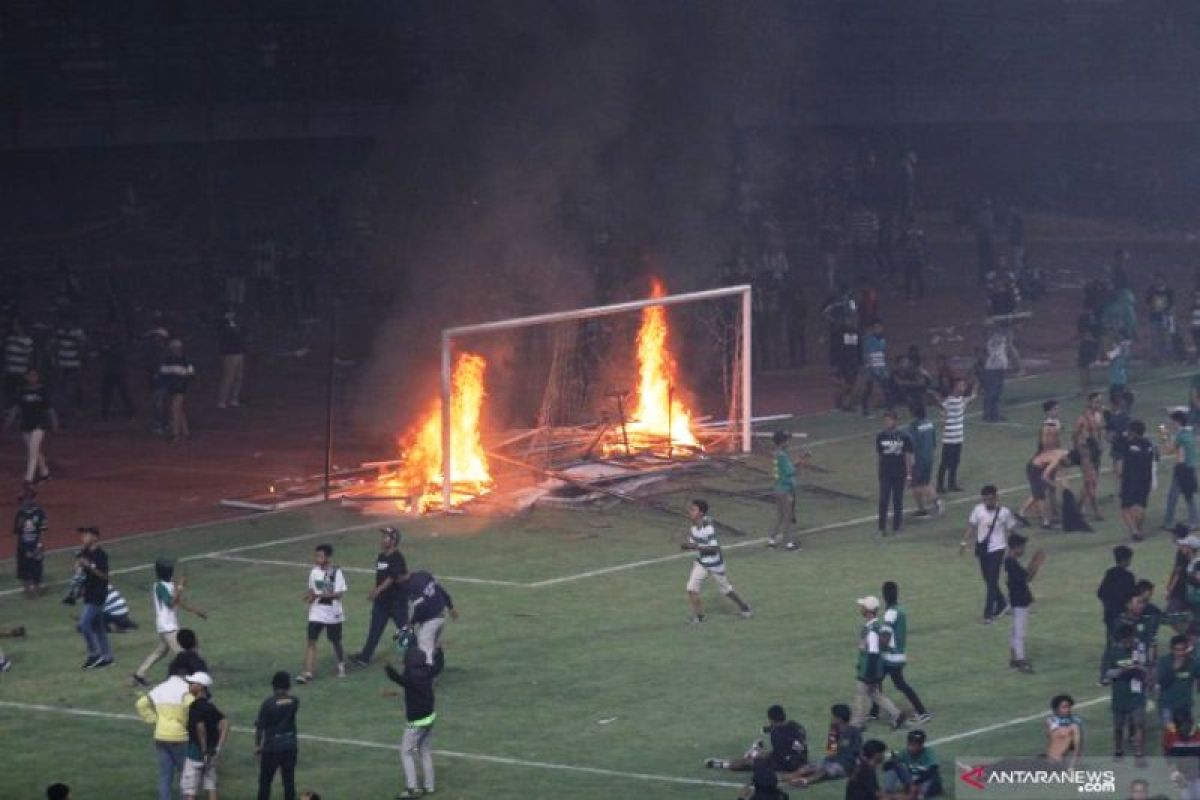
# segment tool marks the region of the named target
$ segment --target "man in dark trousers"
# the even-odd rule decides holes
[[[350,658],[353,667],[368,667],[389,620],[395,623],[398,630],[405,628],[408,621],[408,597],[403,584],[408,578],[406,561],[398,549],[401,538],[400,531],[391,527],[381,528],[381,550],[376,561],[375,586],[369,594],[372,606],[368,635],[362,650]]]
[[[83,575],[83,609],[79,622],[79,628],[87,647],[87,656],[82,669],[99,669],[111,665],[114,661],[104,622],[104,606],[108,595],[109,565],[107,554],[99,545],[100,531],[97,527],[79,528],[83,546],[76,556],[76,565]]]
[[[262,703],[255,724],[255,755],[260,760],[258,800],[269,800],[275,773],[281,771],[285,800],[296,800],[295,781],[295,771],[298,750],[296,720],[300,700],[290,695],[291,679],[287,672],[279,671],[274,674],[272,681],[273,694]]]
[[[404,653],[404,673],[399,673],[389,663],[385,668],[388,678],[403,687],[406,713],[406,725],[401,744],[401,755],[407,789],[397,798],[416,798],[435,792],[435,780],[432,749],[430,741],[434,724],[436,720],[434,686],[434,678],[440,673],[440,666],[428,664],[421,647],[410,647]],[[423,791],[418,782],[416,762],[419,757],[424,780]],[[385,691],[385,695],[393,697],[397,693]]]
[[[875,447],[878,459],[879,498],[878,505],[878,536],[883,537],[887,535],[887,515],[889,503],[892,509],[892,532],[898,533],[902,524],[904,486],[912,476],[914,449],[911,439],[904,433],[897,430],[897,414],[889,409],[884,415],[884,430],[876,436]]]
[[[914,689],[906,680],[903,672],[907,662],[907,613],[898,601],[898,585],[892,581],[886,581],[882,586],[882,593],[885,609],[882,616],[881,643],[883,650],[883,666],[885,679],[890,677],[894,686],[908,699],[914,710],[916,722],[923,723],[929,721],[933,716],[926,708]],[[873,705],[868,719],[877,719],[879,709]]]
[[[41,594],[44,560],[44,546],[43,537],[47,528],[47,517],[41,506],[37,503],[35,490],[31,487],[26,487],[20,498],[20,504],[14,519],[13,533],[17,538],[16,557],[18,578],[22,583],[26,597],[33,599]]]
[[[101,370],[101,419],[108,420],[114,397],[120,399],[126,419],[132,419],[135,412],[133,403],[129,392],[127,374],[127,337],[124,329],[116,325],[111,325],[100,341],[99,350]]]
[[[1009,609],[1008,602],[1000,588],[1000,577],[1005,557],[1008,536],[1017,526],[1015,515],[1006,507],[999,503],[997,488],[993,485],[985,485],[981,490],[982,502],[976,505],[968,519],[968,525],[960,542],[960,554],[964,552],[969,543],[973,545],[986,589],[982,623],[990,624]]]
[[[1115,565],[1107,570],[1095,594],[1102,604],[1105,648],[1105,653],[1112,642],[1113,627],[1124,611],[1127,599],[1135,593],[1136,579],[1130,569],[1134,552],[1128,546],[1120,545],[1112,549]],[[1107,681],[1101,672],[1101,683],[1107,686]]]

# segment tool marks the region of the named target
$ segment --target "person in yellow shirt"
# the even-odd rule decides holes
[[[178,656],[171,663],[167,680],[153,687],[148,694],[140,696],[136,702],[136,709],[139,715],[146,723],[154,726],[154,739],[158,768],[158,800],[172,800],[172,791],[177,779],[177,775],[182,772],[187,752],[187,707],[195,700],[184,677],[189,672],[186,661]]]

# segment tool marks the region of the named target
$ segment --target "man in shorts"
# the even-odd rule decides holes
[[[343,571],[331,562],[333,547],[328,544],[319,544],[314,551],[314,565],[310,572],[307,590],[302,597],[309,606],[305,658],[305,669],[297,678],[297,683],[304,684],[313,681],[317,641],[323,629],[335,653],[337,664],[337,677],[345,677],[345,659],[342,643],[342,631],[344,616],[341,597],[348,591]]]
[[[824,758],[820,762],[807,764],[794,772],[785,775],[784,779],[792,786],[805,787],[821,781],[845,778],[857,762],[862,746],[862,734],[860,729],[850,724],[851,710],[849,706],[844,704],[837,704],[831,707],[831,721],[828,733]]]
[[[1056,484],[1058,472],[1062,467],[1078,463],[1078,454],[1064,449],[1042,450],[1034,456],[1026,465],[1026,475],[1033,503],[1031,508],[1041,517],[1041,528],[1046,529],[1053,527],[1054,521],[1053,513],[1052,492]]]
[[[218,800],[217,777],[218,759],[228,737],[230,726],[229,721],[211,701],[212,678],[204,671],[185,676],[190,692],[194,699],[188,708],[187,719],[188,746],[180,783],[183,800],[195,800],[201,791],[207,792],[208,800]]]
[[[687,594],[692,613],[690,623],[697,624],[705,622],[699,591],[704,580],[711,576],[720,591],[738,607],[740,616],[746,620],[752,616],[752,609],[735,591],[727,576],[722,552],[709,511],[708,502],[702,499],[694,499],[689,509],[689,516],[692,522],[688,541],[680,546],[685,550],[695,550],[697,554],[686,587]]]
[[[1079,455],[1079,463],[1083,477],[1081,493],[1079,499],[1080,509],[1090,506],[1094,520],[1103,521],[1098,506],[1098,484],[1102,458],[1102,443],[1104,432],[1103,403],[1103,393],[1093,392],[1087,396],[1087,405],[1076,421],[1072,438],[1072,447]]]
[[[1128,431],[1122,447],[1120,487],[1119,495],[1122,517],[1132,538],[1136,541],[1142,541],[1145,537],[1144,529],[1145,513],[1152,485],[1157,453],[1153,444],[1146,436],[1145,424],[1139,420],[1133,420],[1128,425]]]
[[[937,442],[935,423],[927,418],[926,407],[922,404],[912,406],[913,419],[910,424],[908,434],[913,446],[913,462],[911,486],[913,496],[918,508],[914,516],[928,516],[930,512],[927,503],[937,515],[942,513],[944,506],[942,501],[933,490],[932,480],[934,456]]]

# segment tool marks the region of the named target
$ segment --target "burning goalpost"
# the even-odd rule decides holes
[[[627,456],[636,447],[665,439],[665,455],[699,447],[693,428],[698,422],[675,394],[673,355],[668,346],[666,308],[689,304],[736,300],[735,312],[723,314],[716,335],[725,351],[724,379],[728,384],[727,419],[706,425],[726,427],[735,433],[741,452],[750,452],[752,445],[751,359],[752,347],[752,287],[748,284],[667,296],[657,281],[651,297],[646,299],[446,328],[441,332],[440,451],[441,508],[450,509],[454,504],[454,485],[459,475],[477,480],[477,464],[456,464],[455,458],[473,459],[472,449],[455,440],[455,428],[477,438],[479,407],[482,397],[483,358],[465,352],[456,364],[454,357],[455,343],[466,338],[525,330],[563,323],[580,323],[641,311],[641,323],[637,337],[639,369],[634,407],[626,411],[621,393],[614,393],[619,415],[619,427],[609,424],[600,429],[588,448],[589,453],[599,444],[605,453],[623,447]],[[475,427],[456,424],[455,414],[473,414]],[[555,347],[550,361],[551,384],[560,349]],[[463,368],[479,370],[473,380],[462,379]],[[607,433],[615,437],[619,429],[619,439],[607,445],[601,441]],[[541,416],[545,416],[551,390],[543,398]],[[463,392],[481,393],[464,403]]]

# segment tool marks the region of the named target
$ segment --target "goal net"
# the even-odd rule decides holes
[[[656,282],[650,296],[640,300],[447,328],[441,337],[441,483],[443,506],[450,508],[454,483],[478,450],[485,449],[502,460],[546,470],[579,459],[699,459],[709,452],[750,451],[750,404],[751,286],[745,285],[670,295]],[[478,364],[480,358],[485,365],[483,406],[464,412],[461,401],[464,365]],[[484,443],[461,441],[478,435],[461,424],[461,415],[473,416],[487,433]]]

